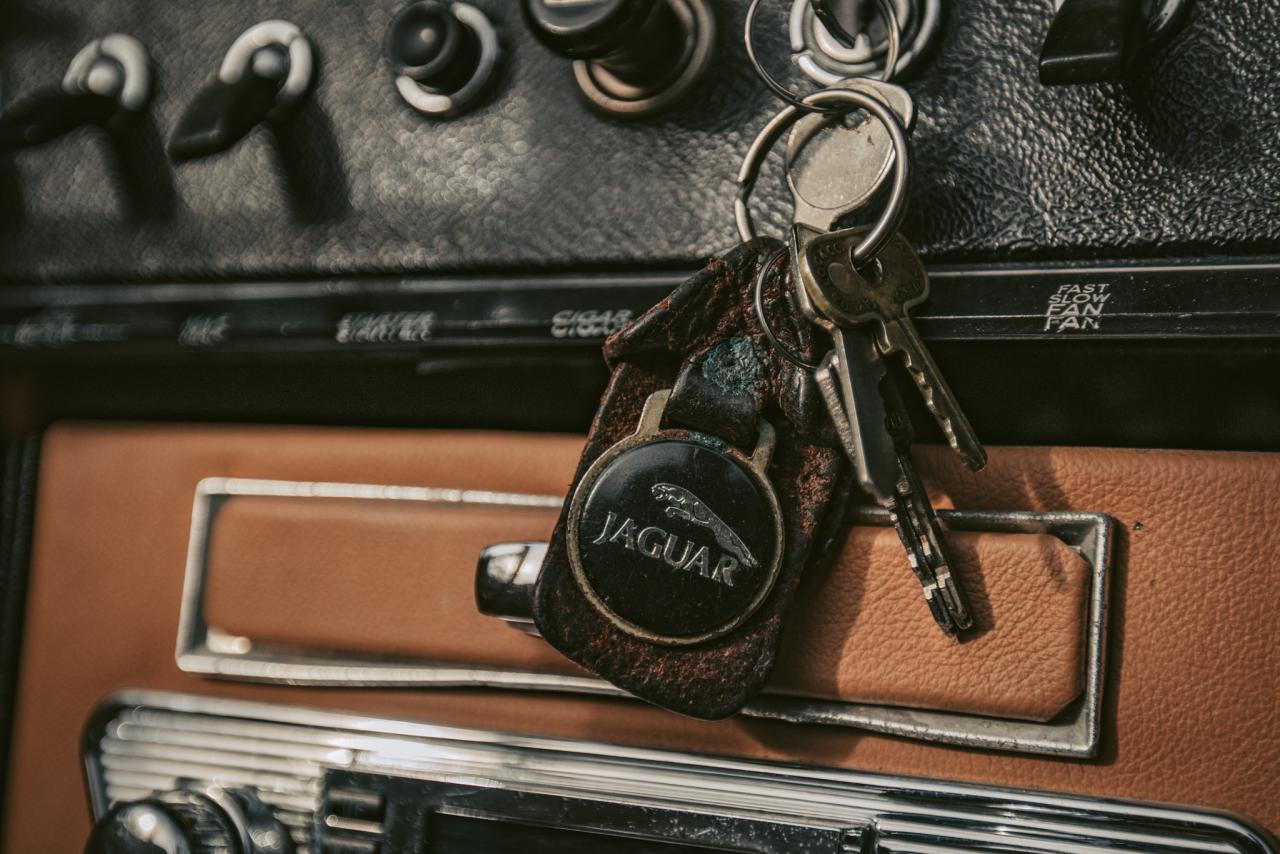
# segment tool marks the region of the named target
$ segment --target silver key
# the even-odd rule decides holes
[[[859,486],[890,510],[894,525],[936,623],[950,637],[972,624],[962,592],[952,576],[936,518],[910,457],[910,426],[893,382],[886,381],[886,366],[871,318],[847,324],[825,304],[823,291],[808,280],[813,276],[806,260],[814,243],[828,239],[829,231],[839,218],[858,209],[876,192],[892,165],[893,145],[886,145],[888,160],[877,161],[866,153],[875,151],[866,136],[872,127],[883,130],[878,121],[846,129],[827,117],[813,116],[802,119],[791,139],[788,154],[788,180],[795,198],[795,220],[791,235],[793,274],[802,315],[829,332],[833,347],[815,371],[816,382]],[[859,237],[867,229],[855,229]]]
[[[910,451],[914,437],[910,419],[895,384],[889,381],[883,388],[888,415],[886,427],[895,444],[899,478],[891,508],[891,516],[900,539],[907,553],[909,564],[919,580],[932,615],[945,634],[953,635],[972,626],[973,621],[965,595],[958,580],[950,571],[951,562],[941,534],[939,521],[917,472]]]
[[[790,244],[794,282],[802,275],[797,263],[812,241],[828,233],[840,218],[859,209],[874,195],[892,171],[895,154],[889,134],[880,122],[869,116],[850,128],[843,125],[843,118],[813,114],[800,119],[790,135],[787,152],[787,180],[793,196],[795,212]],[[886,412],[878,389],[886,370],[867,328],[846,328],[834,323],[812,304],[804,287],[796,287],[801,315],[828,331],[834,347],[814,374],[859,486],[886,506],[892,501],[897,477],[892,441],[884,428]],[[914,121],[914,103],[903,88],[879,81],[860,79],[837,84],[839,88],[861,91],[886,103],[908,129]]]
[[[832,322],[848,328],[871,322],[881,353],[898,352],[949,443],[969,468],[977,471],[986,465],[986,452],[911,321],[909,310],[929,297],[928,273],[910,245],[899,233],[892,238],[867,268],[867,275],[854,268],[850,254],[862,239],[863,229],[848,229],[817,236],[805,241],[802,255],[797,259],[798,277],[814,309]]]
[[[795,204],[794,221],[822,233],[828,232],[839,218],[864,206],[892,174],[895,154],[890,134],[881,122],[866,114],[858,114],[861,120],[849,127],[844,124],[847,117],[813,113],[799,119],[789,135],[786,153],[786,176]],[[836,84],[833,88],[858,91],[876,98],[891,108],[909,133],[915,119],[914,104],[908,92],[901,87],[880,81],[861,78]]]
[[[885,427],[887,416],[880,386],[886,375],[886,368],[866,327],[849,329],[829,326],[833,347],[816,370],[814,376],[842,446],[852,465],[856,482],[879,503],[887,505],[893,501],[898,478],[893,442]]]

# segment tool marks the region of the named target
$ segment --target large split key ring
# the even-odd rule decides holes
[[[910,173],[908,137],[901,121],[887,105],[871,95],[853,89],[826,89],[811,94],[804,99],[804,103],[848,105],[848,111],[861,108],[882,123],[889,134],[895,155],[894,178],[887,204],[874,225],[851,251],[853,265],[859,266],[876,256],[897,231],[905,214]],[[749,147],[737,177],[739,192],[735,202],[735,219],[740,238],[744,243],[755,237],[755,228],[749,208],[749,202],[766,156],[786,131],[807,113],[799,107],[789,105],[777,113],[763,128]]]

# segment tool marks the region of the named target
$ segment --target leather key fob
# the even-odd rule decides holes
[[[773,665],[785,613],[803,569],[816,558],[824,538],[823,522],[839,516],[843,482],[842,457],[831,445],[808,374],[787,364],[767,342],[753,306],[753,282],[778,243],[759,239],[735,249],[677,288],[668,298],[607,340],[604,350],[612,375],[594,421],[568,497],[551,540],[535,595],[534,618],[542,636],[571,659],[627,691],[657,705],[698,718],[721,718],[737,712],[763,685]],[[773,329],[799,329],[782,295],[786,264],[764,272]]]

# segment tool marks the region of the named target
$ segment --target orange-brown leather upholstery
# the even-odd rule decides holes
[[[921,448],[922,466],[939,495],[958,507],[1000,510],[1102,510],[1124,524],[1112,610],[1112,640],[1102,756],[1084,761],[961,749],[830,727],[804,727],[755,720],[693,721],[625,700],[479,691],[368,691],[239,684],[208,680],[179,672],[172,659],[193,489],[199,478],[212,475],[451,486],[561,495],[580,449],[574,437],[288,428],[147,427],[68,425],[50,432],[45,445],[5,827],[7,852],[78,851],[87,832],[78,759],[78,734],[89,708],[105,694],[134,686],[331,708],[455,724],[979,782],[1201,805],[1238,811],[1280,830],[1280,695],[1280,647],[1273,639],[1280,587],[1259,582],[1267,556],[1280,551],[1280,526],[1276,525],[1280,455],[995,447],[987,472],[968,474],[943,449]],[[815,616],[805,624],[793,616],[777,684],[841,691],[861,669],[848,637],[822,630],[834,652],[799,638],[836,614],[844,597],[854,605],[900,595],[903,625],[922,609],[907,585],[893,591],[879,586],[910,572],[875,555],[892,553],[891,532],[856,532],[873,540],[869,551],[856,541],[830,579],[809,578],[801,604]],[[1038,601],[1002,601],[988,575],[1001,559],[986,556],[980,538],[972,541],[996,625],[1035,624]],[[897,645],[919,644],[921,655],[904,659],[928,667],[935,633],[926,616],[921,627],[863,653],[869,664]],[[1036,570],[1052,578],[1057,559],[1036,545]],[[858,588],[857,561],[864,561],[865,585]]]

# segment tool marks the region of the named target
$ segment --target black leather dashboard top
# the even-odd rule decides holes
[[[694,96],[672,113],[635,123],[601,118],[583,105],[567,62],[533,41],[512,0],[475,0],[496,21],[508,52],[502,76],[485,106],[453,121],[429,121],[401,103],[382,55],[382,37],[399,0],[94,0],[6,0],[0,6],[0,91],[6,99],[59,80],[71,56],[89,40],[116,30],[137,36],[152,53],[158,81],[149,130],[115,153],[98,130],[84,131],[0,161],[0,280],[36,282],[240,279],[397,273],[684,269],[736,242],[731,213],[734,175],[748,142],[778,104],[753,77],[740,44],[745,0],[714,0],[720,31],[715,65]],[[1070,259],[1264,253],[1280,245],[1280,24],[1273,0],[1196,0],[1187,27],[1128,83],[1046,89],[1037,80],[1036,58],[1054,9],[1051,0],[952,0],[937,53],[908,84],[919,111],[913,199],[905,230],[931,260]],[[226,155],[173,168],[163,159],[160,143],[237,34],[258,20],[288,18],[302,27],[319,51],[320,81],[291,142],[280,151],[261,130]],[[756,204],[762,231],[780,232],[790,207],[775,169],[762,178]],[[784,68],[786,2],[765,3],[759,36],[765,58]]]

